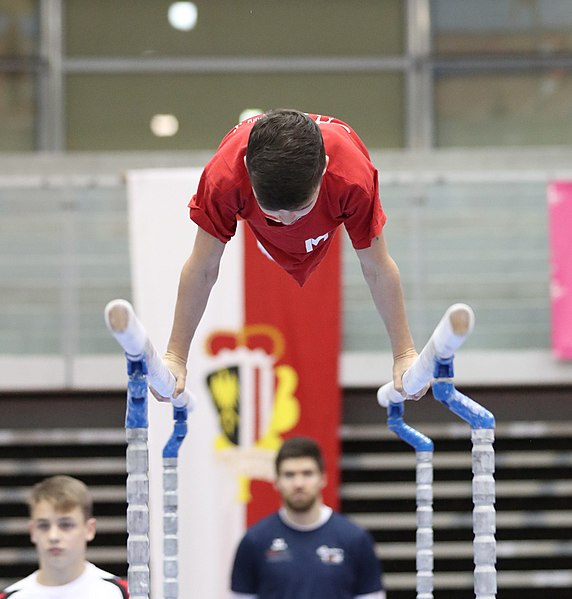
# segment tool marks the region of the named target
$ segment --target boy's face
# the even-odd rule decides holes
[[[57,511],[50,502],[44,500],[33,506],[29,527],[31,540],[37,549],[41,569],[48,569],[52,571],[73,576],[83,568],[85,560],[86,544],[95,537],[95,518],[85,519],[81,507],[76,507],[69,511]]]
[[[322,183],[320,182],[314,191],[306,201],[302,203],[302,205],[294,210],[268,210],[259,205],[261,211],[262,211],[266,218],[285,225],[292,225],[300,219],[309,214],[317,203]],[[325,158],[326,163],[321,177],[323,177],[328,167],[329,161],[329,157],[327,154]],[[253,193],[258,204],[258,198],[256,192],[253,187]],[[245,168],[246,166],[246,157],[245,155],[244,160]]]
[[[286,225],[292,225],[300,219],[310,213],[316,204],[318,199],[320,187],[319,185],[318,187],[303,206],[295,210],[268,210],[261,207],[260,208],[264,215],[271,220]],[[256,199],[256,193],[254,193],[255,197]]]

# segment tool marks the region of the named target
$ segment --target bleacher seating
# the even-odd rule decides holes
[[[567,408],[568,389],[535,389],[535,402],[522,399],[523,390],[481,391],[480,400],[498,416],[495,433],[498,599],[569,599],[572,587],[572,419]],[[26,498],[32,484],[56,472],[74,475],[88,484],[94,494],[98,533],[87,556],[100,566],[124,577],[126,573],[125,432],[122,426],[103,426],[96,416],[104,409],[108,421],[120,422],[125,398],[122,392],[96,398],[79,394],[68,397],[6,398],[5,409],[10,412],[11,400],[21,408],[21,418],[7,412],[5,420],[12,427],[0,430],[0,588],[36,569],[36,555],[28,535]],[[345,391],[344,423],[341,428],[342,453],[340,498],[342,511],[371,531],[384,567],[389,599],[413,598],[415,590],[415,452],[389,431],[371,390]],[[415,426],[434,440],[434,480],[435,599],[468,599],[473,597],[471,465],[471,446],[469,425],[446,417],[428,400],[415,403],[417,410]],[[57,404],[59,428],[53,427],[49,414]],[[44,422],[41,428],[24,427],[22,423],[31,422],[30,413],[35,413],[34,422]],[[534,420],[535,405],[542,405],[543,420]],[[407,414],[414,413],[413,406],[408,406]]]
[[[572,463],[572,422],[519,422],[497,425],[495,433],[498,599],[570,598],[572,586],[572,482],[570,478]],[[415,452],[382,424],[349,424],[342,427],[343,454],[342,466],[341,507],[351,518],[371,531],[375,539],[377,552],[384,566],[389,599],[413,598],[415,590]],[[434,571],[435,597],[439,599],[469,599],[473,597],[473,554],[470,427],[462,423],[421,424],[417,427],[434,441]]]

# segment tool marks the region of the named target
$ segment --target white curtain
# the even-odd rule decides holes
[[[179,592],[181,598],[226,599],[228,592],[230,569],[235,547],[243,532],[245,520],[244,505],[237,500],[236,479],[215,455],[214,440],[220,429],[205,383],[205,374],[213,365],[206,363],[202,340],[214,329],[239,329],[244,321],[242,300],[243,274],[243,243],[235,238],[228,246],[223,257],[219,279],[212,293],[205,315],[197,332],[190,353],[188,387],[197,396],[197,408],[189,416],[189,431],[179,454]],[[192,249],[196,227],[189,218],[187,204],[197,187],[201,169],[156,169],[128,172],[128,185],[130,244],[134,307],[160,354],[165,350],[171,327],[180,270]],[[162,448],[172,431],[172,408],[166,404],[160,404],[150,395],[149,402],[149,419],[151,552],[151,597],[157,599],[162,597]],[[240,227],[236,237],[242,238]]]

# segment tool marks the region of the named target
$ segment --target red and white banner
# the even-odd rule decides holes
[[[555,356],[561,359],[572,359],[572,181],[556,181],[549,184],[548,191],[549,219],[550,268],[551,308],[551,328],[552,348]]]
[[[182,596],[227,599],[233,552],[246,527],[277,508],[280,502],[272,486],[273,458],[283,439],[300,434],[314,437],[324,450],[329,483],[324,495],[327,503],[338,508],[338,431],[340,419],[341,394],[337,378],[340,349],[340,240],[335,238],[326,258],[303,289],[259,250],[253,235],[244,223],[239,223],[237,234],[224,251],[220,274],[193,342],[189,359],[189,387],[197,397],[197,408],[189,416],[189,432],[179,454],[179,582]],[[128,173],[130,239],[134,305],[137,313],[160,353],[165,349],[171,326],[180,270],[192,249],[196,227],[188,218],[187,202],[197,187],[201,169],[164,169]],[[162,507],[161,452],[172,430],[172,409],[150,397],[149,420],[151,545],[151,595],[162,596]]]
[[[316,439],[322,447],[328,473],[329,484],[325,491],[326,504],[338,509],[338,459],[339,455],[338,432],[340,421],[341,391],[339,387],[338,366],[340,350],[340,240],[337,234],[325,259],[302,288],[286,273],[260,250],[254,236],[248,228],[245,232],[245,321],[248,326],[262,325],[273,328],[284,340],[284,346],[275,355],[275,410],[284,410],[276,419],[280,427],[276,432],[282,437],[297,435],[308,435]],[[248,520],[249,524],[268,514],[278,506],[277,494],[269,485],[255,482],[253,499],[248,505]],[[299,414],[298,419],[293,418],[296,410]]]

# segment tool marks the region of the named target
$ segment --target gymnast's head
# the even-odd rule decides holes
[[[250,134],[246,153],[245,162],[256,200],[263,211],[268,215],[281,211],[305,213],[297,216],[303,216],[311,210],[316,202],[322,179],[328,161],[321,132],[315,120],[303,112],[290,109],[281,109],[268,112],[254,124]]]

